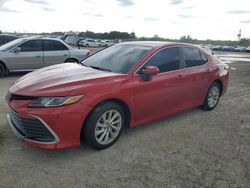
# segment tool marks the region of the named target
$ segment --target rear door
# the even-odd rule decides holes
[[[201,104],[203,100],[204,94],[205,91],[206,93],[206,89],[210,79],[210,71],[208,68],[208,60],[206,56],[197,48],[191,47],[181,47],[181,51],[184,62],[184,68],[182,72],[179,76],[179,80],[186,86],[185,93],[186,102],[187,106],[196,106]]]
[[[43,57],[42,44],[42,40],[38,39],[34,39],[25,42],[18,46],[16,46],[20,48],[20,51],[18,52],[14,52],[13,50],[9,52],[9,63],[10,63],[13,70],[30,70],[37,69],[43,67]]]
[[[66,59],[68,59],[70,55],[69,50],[64,44],[58,41],[54,40],[44,40],[44,66],[48,66],[61,63],[64,63]]]

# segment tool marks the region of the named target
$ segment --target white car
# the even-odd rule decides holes
[[[93,39],[84,39],[86,40],[82,40],[79,42],[79,46],[88,47],[101,47],[102,45],[102,43],[97,41]]]
[[[0,77],[4,76],[10,72],[29,71],[56,64],[68,62],[79,62],[86,58],[90,54],[90,50],[83,50],[69,45],[63,41],[59,39],[46,38],[40,37],[31,37],[27,38],[20,38],[10,42],[0,47]]]
[[[115,43],[111,40],[103,40],[101,41],[102,43],[103,48],[104,47],[108,47],[114,45]]]

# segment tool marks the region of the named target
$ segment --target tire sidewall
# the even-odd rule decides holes
[[[0,77],[3,77],[5,74],[4,66],[1,64],[0,65]]]
[[[104,149],[114,144],[119,138],[123,130],[125,122],[125,115],[123,109],[117,104],[112,102],[108,102],[95,108],[93,112],[92,112],[85,125],[85,139],[89,145],[96,149],[101,150],[99,149]],[[102,115],[107,111],[109,111],[110,110],[117,110],[121,115],[122,119],[122,123],[120,131],[116,138],[111,142],[109,144],[103,145],[98,143],[95,136],[95,131],[97,122]]]
[[[219,97],[216,104],[214,105],[216,106],[211,107],[209,106],[208,101],[210,91],[213,87],[217,87],[219,90],[220,95],[221,93],[221,89],[220,85],[216,82],[215,82],[209,87],[206,97],[203,107],[203,109],[204,109],[209,111],[214,109],[217,105],[219,101],[220,97],[219,95]]]

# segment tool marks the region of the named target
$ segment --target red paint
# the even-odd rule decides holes
[[[102,101],[113,99],[118,99],[124,102],[130,108],[131,116],[130,127],[135,127],[142,124],[174,114],[178,112],[200,106],[202,104],[209,87],[215,80],[220,80],[223,85],[223,90],[222,94],[226,93],[228,80],[228,70],[224,69],[225,65],[218,60],[213,56],[200,49],[209,59],[208,63],[201,66],[158,74],[154,68],[150,67],[147,71],[154,74],[149,81],[144,81],[140,75],[135,74],[135,71],[153,54],[160,49],[168,46],[181,45],[179,44],[164,44],[160,43],[155,45],[149,53],[126,75],[101,71],[75,64],[62,64],[41,69],[26,75],[17,81],[9,90],[12,94],[32,96],[63,96],[84,94],[85,96],[78,103],[62,107],[46,108],[29,108],[30,101],[12,100],[8,105],[17,112],[21,116],[27,118],[31,114],[39,117],[45,121],[61,140],[56,144],[39,144],[27,141],[24,142],[35,147],[47,149],[55,149],[80,146],[80,133],[85,120],[93,108]]]

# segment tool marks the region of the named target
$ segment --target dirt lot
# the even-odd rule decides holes
[[[196,109],[179,114],[172,117],[131,130],[126,130],[115,145],[103,151],[96,151],[83,144],[81,148],[69,149],[57,151],[40,150],[24,145],[15,137],[6,124],[4,116],[7,108],[3,100],[8,88],[21,74],[12,75],[0,80],[0,129],[1,133],[0,140],[0,187],[171,187],[175,188],[182,187],[250,187],[250,67],[250,63],[232,63],[237,70],[231,72],[229,91],[221,100],[219,105],[214,111],[206,112]]]

